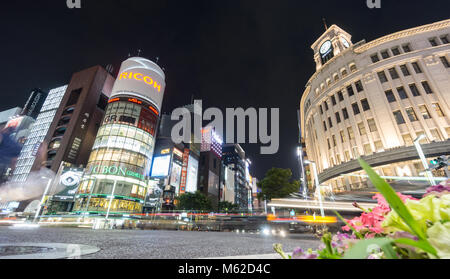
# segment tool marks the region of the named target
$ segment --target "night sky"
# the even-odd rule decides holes
[[[450,0],[415,1],[397,0],[382,0],[382,8],[370,10],[366,5],[366,0],[339,1],[261,0],[207,0],[203,1],[173,0],[169,1],[135,0],[82,0],[82,9],[67,9],[66,0],[34,1],[3,2],[0,13],[1,39],[0,49],[2,54],[0,73],[1,97],[0,110],[24,105],[31,89],[37,87],[47,90],[67,84],[74,72],[96,65],[114,64],[116,71],[129,54],[136,54],[138,49],[142,49],[141,56],[154,60],[159,56],[159,65],[165,69],[167,85],[162,112],[169,113],[175,108],[190,103],[193,94],[196,99],[202,99],[204,109],[212,106],[224,109],[230,107],[280,108],[280,148],[277,155],[259,155],[260,146],[256,144],[242,144],[252,162],[251,173],[261,179],[270,167],[292,168],[295,177],[298,177],[298,164],[295,151],[298,138],[297,111],[299,102],[306,83],[315,70],[311,45],[324,31],[322,17],[326,18],[329,26],[336,24],[351,34],[355,43],[363,39],[369,41],[394,32],[449,18]]]

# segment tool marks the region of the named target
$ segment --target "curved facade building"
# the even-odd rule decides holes
[[[141,213],[147,190],[147,183],[152,160],[157,127],[162,103],[165,85],[165,75],[158,65],[146,59],[139,57],[134,57],[123,62],[111,94],[103,121],[98,132],[83,179],[78,190],[74,212],[86,212],[103,214],[107,212],[112,214]]]
[[[316,67],[316,71],[308,82],[300,103],[301,117],[301,133],[306,145],[306,157],[317,164],[321,184],[331,186],[334,192],[349,191],[366,187],[367,179],[356,175],[363,174],[356,159],[361,156],[383,176],[419,176],[424,169],[412,142],[421,135],[426,135],[420,143],[427,158],[450,153],[450,43],[450,19],[439,22],[402,31],[388,35],[367,43],[363,41],[354,44],[350,34],[335,25],[331,26],[312,46]]]

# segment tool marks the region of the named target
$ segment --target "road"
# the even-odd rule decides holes
[[[0,244],[8,244],[28,242],[39,243],[62,243],[81,244],[95,246],[101,249],[98,253],[82,256],[83,259],[178,259],[213,258],[262,254],[271,254],[275,252],[272,247],[274,243],[281,243],[286,252],[292,252],[296,247],[307,248],[317,248],[320,243],[312,234],[289,234],[285,238],[274,236],[267,236],[255,234],[245,234],[233,232],[209,232],[175,231],[131,230],[96,230],[77,228],[34,228],[30,229],[7,227],[0,227]]]

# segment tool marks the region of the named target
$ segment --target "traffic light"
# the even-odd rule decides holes
[[[433,169],[437,170],[448,167],[448,160],[447,156],[441,156],[437,158],[430,161],[430,168]]]

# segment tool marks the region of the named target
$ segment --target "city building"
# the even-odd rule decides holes
[[[228,166],[224,164],[224,183],[221,200],[235,204],[235,171],[234,171],[232,166],[230,165]]]
[[[171,115],[163,114],[161,118],[158,135],[156,141],[151,172],[148,192],[145,207],[158,208],[155,203],[159,198],[162,206],[163,204],[165,209],[173,209],[175,200],[175,197],[188,192],[193,193],[197,191],[198,169],[199,155],[200,147],[195,142],[175,144],[172,140],[171,134],[173,126],[178,122],[171,119]],[[166,198],[161,195],[165,190]],[[169,200],[169,204],[165,204],[167,200]],[[170,199],[167,198],[170,192]]]
[[[235,192],[235,204],[237,204],[241,210],[247,210],[249,203],[249,186],[247,182],[247,164],[245,156],[245,152],[239,144],[225,144],[222,149],[223,151],[223,163],[232,169],[235,175],[234,186],[235,184],[234,194]]]
[[[47,135],[50,127],[59,108],[63,97],[68,86],[63,86],[50,90],[36,119],[30,129],[30,132],[25,142],[17,161],[16,167],[13,172],[12,181],[25,181],[31,171],[36,159],[37,152]]]
[[[105,115],[98,131],[87,166],[75,199],[74,213],[87,212],[94,214],[115,214],[142,213],[145,200],[155,144],[155,139],[163,98],[165,86],[165,75],[162,69],[155,63],[142,57],[132,57],[123,62],[116,80],[107,106]]]
[[[38,115],[39,114],[48,94],[49,93],[42,90],[43,89],[36,88],[32,90],[30,95],[23,109],[20,114],[21,115],[30,117],[34,119],[36,119]]]
[[[208,196],[211,200],[214,208],[218,208],[218,204],[221,194],[221,177],[223,177],[222,170],[222,151],[223,139],[210,127],[206,127],[202,129],[202,140],[200,158],[199,171],[198,190]]]
[[[105,112],[105,108],[115,79],[102,66],[95,66],[73,74],[70,82],[67,86],[56,89],[50,94],[45,102],[37,121],[32,129],[33,131],[29,136],[31,141],[27,144],[28,148],[24,150],[24,158],[22,166],[17,165],[13,179],[15,181],[26,181],[29,173],[38,170],[44,166],[57,173],[63,163],[68,163],[76,167],[83,168],[87,163],[96,135]],[[47,150],[46,156],[32,158],[37,152],[42,142]],[[23,201],[16,211],[21,211],[32,201]],[[45,137],[41,143],[41,138],[45,132]],[[49,121],[51,123],[48,129]]]
[[[450,43],[450,20],[442,21],[390,34],[369,42],[361,41],[353,44],[351,35],[334,24],[312,44],[316,66],[316,71],[307,83],[300,102],[301,135],[306,145],[307,158],[317,164],[318,175],[321,184],[332,188],[333,192],[352,191],[370,186],[366,178],[358,176],[364,174],[356,159],[361,156],[383,176],[420,176],[424,169],[413,143],[419,136],[424,135],[420,143],[427,158],[450,153],[450,102]]]

